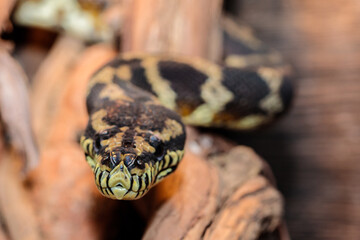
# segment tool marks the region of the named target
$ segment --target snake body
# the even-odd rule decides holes
[[[95,175],[95,183],[102,194],[110,198],[127,200],[140,198],[153,186],[175,170],[183,156],[186,135],[184,124],[243,130],[253,129],[272,121],[280,115],[288,108],[292,95],[292,85],[278,69],[266,66],[237,67],[231,64],[234,60],[227,61],[229,66],[221,66],[199,58],[187,58],[174,56],[156,55],[123,54],[104,66],[94,74],[89,83],[86,103],[89,115],[89,121],[81,140],[81,145],[85,152],[85,156]]]

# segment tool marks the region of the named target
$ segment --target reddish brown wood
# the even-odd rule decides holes
[[[221,52],[221,34],[219,29],[222,0],[200,0],[196,1],[188,0],[177,0],[173,1],[161,0],[150,1],[144,0],[134,0],[131,11],[125,24],[123,34],[124,40],[123,51],[148,52],[153,52],[157,53],[162,52],[181,54],[192,56],[199,56],[215,60],[219,59]]]
[[[131,203],[107,199],[101,196],[95,186],[92,172],[84,160],[83,152],[77,142],[78,136],[85,127],[87,120],[85,101],[86,84],[91,74],[99,67],[116,54],[112,49],[104,45],[97,45],[87,48],[79,42],[62,36],[56,43],[34,77],[33,97],[36,120],[36,130],[41,139],[41,162],[38,168],[32,172],[27,185],[13,186],[21,192],[26,192],[37,215],[32,221],[43,239],[82,239],[132,238],[141,237],[145,239],[218,239],[222,237],[228,239],[257,239],[265,232],[272,232],[279,226],[282,215],[283,203],[279,193],[262,174],[266,168],[262,161],[252,150],[242,147],[233,148],[233,144],[212,136],[200,134],[189,127],[185,157],[175,174],[166,179],[141,200]],[[134,0],[133,11],[129,15],[133,29],[124,32],[125,49],[134,51],[171,52],[217,59],[221,50],[219,46],[219,31],[218,27],[221,1],[178,1],[174,2],[157,0],[151,4],[147,1]],[[6,195],[2,195],[7,202],[10,198]],[[210,154],[218,156],[210,158]],[[11,173],[13,178],[18,175]]]
[[[93,209],[99,195],[94,184],[92,171],[84,160],[83,153],[77,141],[77,136],[85,127],[87,120],[87,115],[85,105],[86,86],[91,74],[95,71],[102,65],[114,57],[116,53],[110,48],[103,45],[97,45],[89,48],[80,55],[78,60],[69,73],[64,76],[69,79],[64,85],[64,92],[58,102],[58,106],[53,123],[49,128],[49,134],[44,145],[41,157],[41,164],[31,175],[33,199],[36,205],[38,214],[40,218],[40,224],[45,239],[61,239],[65,236],[70,239],[98,239],[101,237],[98,228],[94,227],[98,224],[98,220],[94,221],[93,214]],[[44,123],[48,120],[43,119]],[[46,93],[45,96],[51,96]]]
[[[8,232],[12,240],[19,240],[24,239],[35,240],[42,239],[34,204],[31,200],[29,193],[26,189],[22,178],[21,167],[21,158],[14,150],[11,153],[3,151],[1,154],[0,169],[0,187],[1,191],[0,196],[0,212],[3,220],[5,221],[4,226],[6,226]]]
[[[23,168],[25,172],[27,172],[37,166],[38,162],[38,152],[35,140],[33,136],[32,127],[30,119],[28,88],[28,80],[22,68],[16,60],[6,51],[0,48],[0,113],[2,124],[4,124],[4,131],[8,136],[11,144],[18,152],[24,156],[23,161]]]
[[[255,28],[265,42],[279,50],[295,65],[298,73],[297,86],[297,96],[291,112],[276,127],[260,133],[239,138],[239,142],[248,144],[270,162],[286,201],[286,215],[290,233],[293,240],[312,239],[316,240],[325,239],[337,240],[344,239],[360,239],[360,233],[360,191],[359,187],[360,157],[360,110],[359,83],[360,67],[360,35],[357,29],[360,23],[360,6],[358,0],[329,1],[295,0],[272,0],[258,1],[244,0],[240,13],[243,19]]]
[[[4,0],[0,1],[0,33],[9,26],[9,17],[11,13],[12,9],[14,6],[16,2],[16,0]]]
[[[54,118],[57,108],[53,107],[58,105],[59,99],[64,90],[64,87],[69,79],[68,76],[71,70],[84,47],[82,41],[68,36],[60,36],[54,44],[50,51],[35,74],[32,80],[31,102],[32,106],[32,115],[34,123],[34,129],[39,145],[42,146],[48,135],[50,125]]]

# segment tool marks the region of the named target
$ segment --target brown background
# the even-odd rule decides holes
[[[240,14],[243,19],[256,29],[257,35],[271,46],[281,51],[296,68],[297,74],[297,96],[292,111],[276,126],[255,134],[238,136],[238,142],[251,146],[272,165],[279,187],[286,199],[286,217],[292,239],[360,239],[360,91],[360,2],[356,0],[272,0],[257,1],[244,0],[241,5],[228,4],[227,8]]]

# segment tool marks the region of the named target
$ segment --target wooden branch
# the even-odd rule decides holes
[[[26,172],[34,168],[38,163],[38,153],[32,130],[31,121],[30,121],[28,89],[27,88],[28,80],[22,68],[15,59],[12,58],[9,53],[2,49],[0,49],[0,111],[1,119],[6,126],[4,129],[9,136],[12,144],[18,152],[25,155],[24,171]]]
[[[0,187],[6,193],[16,189],[14,194],[0,194],[0,213],[4,216],[12,238],[21,239],[23,232],[15,233],[15,229],[23,223],[16,209],[4,208],[12,201],[17,203],[14,195],[24,202],[19,210],[24,211],[25,217],[31,220],[29,234],[34,239],[77,239],[132,238],[136,235],[145,239],[242,239],[249,240],[258,239],[262,233],[274,231],[280,224],[283,206],[281,196],[262,173],[266,167],[261,160],[250,148],[238,147],[220,138],[202,134],[189,127],[185,156],[176,173],[167,178],[142,199],[134,202],[115,201],[102,197],[95,186],[92,172],[86,163],[77,139],[87,122],[85,103],[86,85],[91,74],[103,64],[117,54],[106,45],[96,45],[86,49],[80,42],[61,36],[34,78],[33,106],[36,119],[37,132],[41,143],[41,161],[39,167],[32,172],[27,185],[22,184],[16,171],[10,171],[12,165],[0,165]],[[124,51],[166,52],[197,56],[218,60],[221,49],[220,45],[219,22],[221,0],[176,0],[172,1],[162,0],[133,0],[132,11],[129,15],[127,28],[124,32]],[[133,219],[139,212],[142,218]],[[10,163],[2,160],[1,164]],[[135,230],[127,231],[132,226]]]
[[[40,147],[42,146],[48,134],[50,125],[57,109],[53,107],[58,105],[59,99],[64,90],[64,87],[69,79],[68,78],[69,73],[75,63],[77,58],[85,46],[83,44],[80,40],[67,36],[60,36],[57,40],[49,53],[34,76],[32,83],[31,101],[32,105],[32,113],[34,125],[34,131]]]
[[[208,58],[212,60],[218,60],[221,53],[221,35],[219,28],[222,0],[199,0],[195,1],[189,0],[175,0],[171,1],[165,0],[156,0],[152,1],[144,0],[133,0],[132,12],[128,17],[127,22],[124,26],[123,37],[123,51],[160,52],[174,53],[192,56],[198,56]]]
[[[12,9],[16,2],[16,0],[4,0],[0,1],[0,34],[6,27],[6,22],[9,21],[9,17]]]
[[[219,197],[219,178],[217,170],[211,166],[203,159],[189,152],[185,156],[176,173],[163,181],[153,194],[157,196],[153,200],[155,203],[160,200],[163,203],[160,208],[156,211],[145,233],[144,239],[200,239],[204,230],[211,220],[217,209]]]
[[[161,207],[153,215],[153,219],[148,227],[144,239],[199,239],[203,237],[207,239],[256,239],[263,231],[272,231],[279,226],[282,213],[282,200],[280,195],[266,179],[258,174],[265,168],[260,159],[249,149],[240,147],[213,160],[215,168],[201,158],[200,155],[207,158],[206,154],[195,155],[191,153],[187,155],[174,176],[170,177],[160,184],[152,198],[154,204]],[[124,51],[164,52],[177,53],[195,56],[199,56],[217,60],[221,50],[218,29],[220,13],[220,1],[172,1],[158,0],[150,2],[145,0],[134,0],[133,11],[128,20],[127,28],[124,32]],[[191,142],[196,138],[202,138],[196,132],[190,131],[188,138],[187,153],[191,147]],[[213,181],[215,175],[220,179],[220,188]],[[224,145],[224,148],[218,151],[228,151],[230,147]],[[210,148],[219,148],[214,143]],[[208,51],[214,48],[218,51]],[[230,230],[227,226],[233,226]],[[214,142],[213,137],[209,140]],[[196,187],[196,184],[203,187]]]
[[[282,217],[283,205],[281,195],[274,188],[267,179],[259,175],[264,169],[263,162],[250,148],[239,146],[232,149],[229,153],[216,156],[210,159],[214,163],[219,167],[221,173],[220,175],[223,183],[222,200],[220,204],[220,210],[213,219],[211,224],[205,234],[204,239],[239,239],[240,237],[244,239],[256,239],[264,232],[272,232],[279,226]]]
[[[40,230],[38,224],[38,220],[35,211],[34,203],[32,202],[29,194],[26,190],[22,181],[21,175],[20,157],[14,150],[10,154],[4,150],[1,154],[0,169],[0,212],[5,222],[7,229],[12,240],[20,240],[24,239],[29,240],[35,240],[42,239]]]
[[[92,171],[84,160],[84,155],[78,143],[77,137],[84,129],[88,119],[85,106],[86,85],[92,73],[105,63],[115,56],[115,52],[107,46],[103,45],[97,45],[87,49],[81,54],[70,72],[66,73],[61,76],[70,79],[63,85],[64,91],[56,105],[54,106],[57,110],[55,113],[52,123],[48,129],[48,136],[42,145],[44,145],[39,166],[31,175],[33,201],[37,207],[37,210],[40,220],[39,224],[43,232],[44,239],[63,239],[65,235],[69,239],[98,239],[102,237],[99,228],[93,227],[101,223],[102,219],[94,219],[94,204],[96,207],[96,200],[100,197],[94,183]],[[40,126],[49,121],[46,119],[42,119],[43,123],[39,122]],[[52,90],[43,84],[44,90]],[[52,97],[48,92],[43,96]],[[44,113],[44,116],[49,116],[49,114]],[[112,200],[105,199],[109,202]]]

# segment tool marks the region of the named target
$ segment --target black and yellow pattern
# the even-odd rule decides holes
[[[132,54],[124,54],[106,65],[94,74],[89,84],[86,103],[89,115],[89,122],[81,141],[87,161],[94,171],[96,185],[105,196],[116,199],[136,199],[142,197],[150,188],[175,170],[184,154],[185,132],[184,123],[199,126],[221,127],[239,130],[253,129],[270,122],[280,115],[288,108],[292,95],[292,87],[280,69],[264,65],[256,67],[253,64],[249,67],[220,66],[202,59]],[[243,55],[237,57],[244,59]]]

